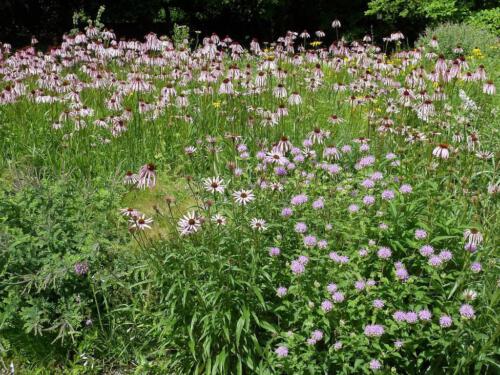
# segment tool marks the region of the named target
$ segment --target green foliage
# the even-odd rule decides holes
[[[94,20],[89,16],[86,13],[83,9],[74,12],[72,18],[73,28],[70,32],[74,34],[78,32],[82,23],[87,25],[89,27],[93,26],[100,30],[104,29],[104,25],[101,20],[103,14],[106,9],[104,5],[100,5],[98,9],[96,16]]]
[[[188,26],[184,25],[182,25],[174,24],[174,30],[173,35],[172,37],[174,42],[177,47],[184,47],[188,45],[189,45],[189,34],[190,30]]]
[[[0,195],[0,331],[5,339],[16,344],[16,350],[20,349],[19,342],[37,342],[41,345],[25,345],[21,352],[28,358],[35,356],[40,361],[44,353],[54,352],[64,356],[64,350],[76,347],[86,330],[93,329],[89,322],[97,318],[102,302],[96,297],[96,288],[100,288],[87,272],[78,275],[76,268],[78,264],[88,268],[93,275],[95,270],[112,268],[112,258],[109,251],[111,246],[120,243],[120,236],[106,212],[115,207],[118,198],[106,188],[77,188],[75,183],[63,180],[56,181],[15,176],[12,185],[3,180]]]
[[[455,0],[371,0],[368,4],[368,10],[364,13],[367,15],[382,15],[383,19],[394,21],[400,19],[408,20],[412,22],[427,21],[432,24],[445,21],[463,21],[474,12],[480,9],[471,18],[480,24],[490,20],[498,24],[498,18],[493,18],[498,14],[498,10],[493,9],[489,10],[484,10],[484,6],[491,6],[496,4],[494,2],[484,1]]]
[[[67,54],[88,50],[86,57],[65,68],[57,58],[37,61],[53,67],[64,81],[71,74],[78,101],[72,102],[58,85],[45,87],[44,73],[21,79],[26,93],[0,106],[0,128],[3,177],[0,181],[0,355],[23,365],[26,373],[123,374],[368,374],[370,358],[380,358],[384,367],[381,373],[486,373],[498,367],[498,265],[495,260],[498,202],[497,159],[491,151],[497,149],[496,97],[484,93],[483,82],[465,80],[462,74],[436,83],[430,79],[438,52],[456,58],[453,48],[460,42],[467,56],[462,72],[475,72],[484,61],[489,80],[494,72],[495,37],[472,26],[447,24],[427,30],[421,55],[403,50],[388,56],[369,45],[358,45],[343,55],[321,54],[315,48],[300,55],[306,59],[297,64],[270,49],[260,56],[245,52],[233,60],[227,49],[215,59],[183,49],[190,28],[175,25],[174,49],[128,51],[124,56],[98,55],[84,44],[68,46]],[[120,186],[125,173],[153,161],[156,186],[146,190]],[[416,311],[431,310],[433,318],[415,324],[397,323],[391,314],[400,309]],[[154,219],[150,229],[134,230],[137,218],[119,216],[120,207],[131,207]],[[464,229],[478,226],[485,237],[476,252],[464,251]],[[179,217],[192,210],[199,230],[188,235],[179,234]],[[335,282],[346,298],[327,311],[320,305],[333,297],[326,285]],[[236,205],[233,192],[251,188],[256,198],[246,206]],[[362,333],[366,324],[381,323],[386,328],[383,338],[368,337]],[[203,179],[219,175],[224,181],[225,191],[214,193]],[[466,301],[474,304],[476,319],[464,319],[457,310]],[[242,75],[232,80],[236,94],[219,93],[224,77]],[[139,73],[149,90],[123,90]],[[34,102],[31,89],[61,99],[52,103]],[[426,6],[445,17],[454,13],[450,5],[431,3]],[[447,159],[439,159],[432,151],[441,142],[449,143]],[[438,266],[420,252],[423,244],[433,245]],[[413,96],[409,106],[401,102],[400,86],[409,86]],[[292,272],[291,263],[305,256],[306,272]],[[321,328],[325,335],[318,343],[306,344],[312,331]],[[260,72],[269,71],[268,81],[257,90],[253,85]],[[431,98],[432,114],[422,116],[422,96]],[[159,105],[167,84],[176,89],[176,95]],[[115,92],[122,92],[118,110],[106,105]],[[218,74],[209,85],[199,77],[208,69]],[[407,280],[396,275],[398,260],[408,268]],[[291,350],[289,357],[278,357],[274,350],[282,344]],[[452,327],[439,327],[439,316],[453,316]],[[257,218],[265,219],[267,228],[260,231],[249,224]],[[23,72],[27,66],[6,63],[5,71]],[[356,281],[377,281],[361,291],[353,286]],[[307,203],[291,203],[297,193],[307,194]],[[278,82],[289,91],[283,98],[275,94]],[[381,246],[391,247],[388,260],[378,255]],[[478,293],[474,302],[463,296],[468,288]],[[299,92],[301,104],[292,105],[289,94]],[[375,297],[386,300],[383,310],[373,307]],[[298,222],[308,223],[307,234],[295,229]],[[482,273],[471,270],[471,262],[482,262]],[[100,81],[90,67],[96,67],[106,85],[94,85]],[[347,261],[337,262],[332,251],[347,256]],[[283,207],[293,207],[292,217],[283,216]],[[219,226],[213,214],[220,214],[227,222]],[[289,114],[274,118],[277,109],[287,109]],[[426,238],[416,238],[417,228],[427,231]],[[429,46],[431,36],[438,37],[439,47]],[[291,148],[279,155],[271,150],[275,147]],[[60,117],[70,110],[88,114]],[[113,133],[116,125],[125,126],[124,133]],[[313,247],[304,240],[309,234],[315,238]],[[437,256],[448,248],[452,258]],[[313,200],[320,198],[324,207],[314,207]],[[278,255],[269,252],[272,246],[281,249]],[[472,135],[481,139],[480,147],[472,141]],[[334,343],[341,342],[344,349],[334,350]],[[396,348],[393,341],[401,340],[404,346]],[[159,66],[149,59],[160,56]],[[279,286],[288,290],[278,297]],[[372,204],[363,202],[370,193]],[[239,4],[245,10],[253,4]]]
[[[431,38],[435,36],[440,44],[438,49],[440,53],[444,53],[448,58],[460,55],[452,51],[459,45],[464,49],[462,54],[479,59],[486,57],[490,57],[493,59],[500,55],[498,47],[498,38],[489,32],[476,26],[470,25],[463,23],[446,23],[433,27],[428,27],[425,32],[416,43],[418,45],[424,45],[428,46]],[[475,49],[479,49],[479,51],[472,52]]]
[[[466,22],[477,27],[488,31],[496,35],[496,36],[500,36],[500,7],[495,8],[482,10],[474,13],[468,18]]]

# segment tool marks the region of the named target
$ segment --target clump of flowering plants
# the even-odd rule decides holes
[[[135,266],[128,268],[118,261],[110,265],[110,284],[92,291],[99,327],[92,328],[99,345],[82,345],[98,357],[102,345],[115,348],[118,363],[135,362],[139,370],[180,373],[332,373],[489,371],[495,366],[498,270],[494,255],[498,191],[495,120],[497,99],[494,79],[484,66],[459,54],[449,60],[439,53],[439,41],[410,50],[401,50],[402,32],[393,33],[383,41],[396,47],[391,55],[372,43],[371,36],[350,44],[337,36],[342,23],[334,20],[335,38],[328,47],[324,31],[285,34],[272,48],[263,50],[255,39],[247,49],[229,37],[207,36],[195,50],[150,33],[141,41],[118,41],[112,31],[92,29],[64,38],[62,45],[44,54],[31,47],[14,52],[2,44],[0,110],[10,142],[1,145],[4,156],[59,177],[123,183],[124,206],[112,212],[130,232],[131,244],[119,246]],[[96,271],[85,260],[74,265],[74,274],[93,280]],[[178,205],[164,176],[181,180],[183,202]],[[148,357],[147,364],[138,363],[137,357]]]

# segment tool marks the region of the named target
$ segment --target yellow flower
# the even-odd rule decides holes
[[[310,43],[311,46],[316,47],[322,44],[322,42],[320,41],[314,41]]]
[[[219,108],[221,104],[220,101],[215,101],[217,102],[213,102],[212,104],[214,108]]]

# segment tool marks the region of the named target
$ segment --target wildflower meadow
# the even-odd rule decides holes
[[[290,32],[267,44],[253,39],[248,45],[214,34],[193,39],[147,34],[142,41],[120,39],[111,31],[96,25],[63,36],[61,44],[45,51],[37,48],[36,37],[27,48],[14,49],[5,41],[0,44],[0,363],[0,373],[11,374],[496,374],[500,373],[498,227],[499,191],[499,43],[495,37],[489,46],[443,44],[439,36],[426,34],[410,46],[402,29],[376,41],[370,32],[361,40],[344,40],[341,20],[334,20],[328,30]]]

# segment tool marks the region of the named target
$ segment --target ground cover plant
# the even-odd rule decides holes
[[[256,374],[351,374],[372,373],[449,374],[497,373],[498,365],[498,190],[498,43],[494,38],[486,50],[469,44],[443,48],[437,35],[425,35],[413,49],[406,46],[401,31],[388,35],[378,47],[367,34],[361,41],[344,41],[340,21],[334,20],[329,31],[289,33],[265,47],[255,40],[246,48],[229,37],[208,36],[193,45],[188,40],[147,34],[144,41],[118,40],[112,31],[90,25],[83,31],[63,36],[63,44],[44,53],[32,46],[14,51],[4,42],[0,51],[0,128],[2,159],[0,197],[0,349],[2,370],[18,373]]]

